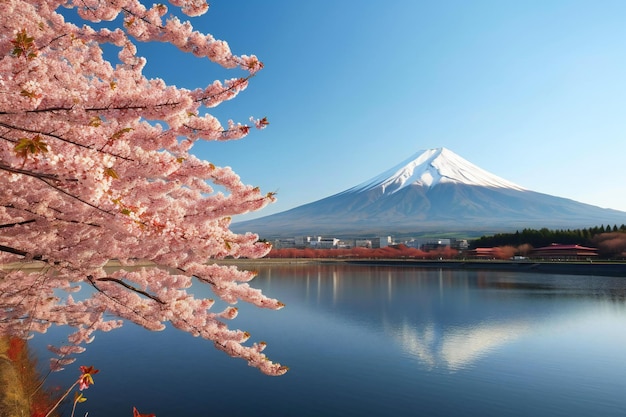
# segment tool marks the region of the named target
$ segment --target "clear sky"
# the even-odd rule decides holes
[[[626,0],[423,1],[413,0],[370,1],[214,0],[207,15],[191,21],[195,26],[228,42],[235,54],[256,54],[266,65],[243,94],[213,111],[225,123],[228,118],[245,123],[250,116],[268,117],[271,126],[237,142],[201,144],[195,152],[216,164],[231,166],[247,182],[265,191],[277,191],[278,202],[259,212],[236,221],[283,211],[340,192],[381,173],[420,150],[444,146],[486,170],[529,189],[626,212]],[[203,86],[217,78],[240,76],[237,72],[226,73],[208,62],[194,63],[160,48],[158,56],[148,55],[148,75],[158,75],[170,83],[186,87]]]

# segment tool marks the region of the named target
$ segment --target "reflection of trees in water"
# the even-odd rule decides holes
[[[623,304],[626,300],[626,285],[621,277],[580,276],[480,270],[420,269],[421,268],[340,264],[330,263],[300,263],[277,265],[261,265],[256,268],[259,273],[256,283],[268,285],[275,279],[279,280],[282,288],[290,288],[297,292],[304,281],[306,287],[305,302],[331,303],[338,309],[347,304],[352,309],[363,303],[364,312],[371,312],[371,307],[378,304],[382,308],[393,308],[412,301],[418,305],[412,308],[428,307],[429,311],[443,304],[437,300],[449,301],[446,306],[448,312],[452,301],[458,301],[457,307],[464,305],[469,298],[477,297],[497,305],[497,300],[505,297],[507,301],[542,298],[598,300]],[[400,308],[404,314],[406,306]]]
[[[56,401],[54,393],[43,388],[44,378],[37,371],[36,360],[29,350],[26,340],[14,337],[1,336],[0,341],[0,417],[44,416]]]
[[[626,288],[622,277],[597,276],[580,276],[549,274],[497,273],[490,271],[477,271],[477,277],[476,286],[481,288],[490,289],[514,291],[521,296],[536,298],[585,299],[612,302],[620,304],[626,302]]]

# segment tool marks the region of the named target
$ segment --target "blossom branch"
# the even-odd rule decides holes
[[[259,189],[245,184],[229,167],[216,167],[191,153],[196,140],[234,140],[245,136],[252,127],[231,121],[224,127],[212,114],[199,115],[200,109],[214,107],[238,95],[262,66],[255,56],[233,55],[226,43],[194,30],[190,23],[174,17],[160,23],[168,8],[160,4],[147,9],[140,0],[81,0],[65,3],[54,0],[3,0],[9,13],[0,13],[0,37],[8,46],[6,59],[0,59],[0,173],[0,205],[0,262],[12,262],[15,257],[46,262],[43,269],[5,268],[0,272],[0,332],[23,336],[46,331],[51,324],[72,326],[77,330],[67,338],[75,347],[92,339],[94,332],[119,327],[123,321],[104,319],[106,313],[157,331],[169,322],[177,328],[212,341],[229,355],[243,358],[268,375],[280,375],[286,370],[260,354],[263,345],[244,346],[248,333],[229,329],[225,322],[237,314],[232,306],[217,314],[210,311],[214,301],[186,292],[190,286],[205,285],[225,303],[247,302],[259,307],[277,309],[284,305],[248,285],[254,274],[206,261],[227,256],[253,258],[264,256],[270,249],[252,233],[236,234],[229,229],[231,216],[257,210],[274,200],[271,193],[264,196]],[[181,51],[211,60],[225,68],[241,68],[247,75],[191,90],[170,86],[157,77],[149,79],[142,73],[146,61],[138,55],[134,40],[170,43]],[[203,0],[178,0],[171,3],[187,14],[198,14],[208,7]],[[79,28],[55,11],[61,4],[74,9],[88,23]],[[117,63],[108,62],[102,48],[105,43],[120,48]],[[94,289],[74,300],[69,294],[61,299],[57,291],[79,292],[81,282]],[[137,270],[124,268],[141,258],[154,264]],[[123,270],[108,273],[106,267],[111,258],[119,260]],[[252,121],[258,129],[267,126],[267,119]],[[90,26],[90,21],[106,23]]]
[[[50,174],[35,172],[34,171],[16,168],[0,163],[0,169],[11,173],[20,174],[43,180],[62,181],[78,181],[75,179],[60,179],[57,174]]]
[[[19,222],[7,224],[4,224],[0,225],[0,229],[2,228],[6,228],[13,227],[26,224],[32,223],[36,221],[35,219],[29,219],[31,220],[27,220]]]
[[[28,257],[29,256],[28,252],[4,245],[0,245],[0,251],[3,252],[12,254],[24,257]],[[33,261],[34,260],[42,260],[42,256],[41,255],[32,256]]]
[[[94,281],[107,282],[113,282],[118,284],[132,291],[145,296],[161,304],[167,304],[156,296],[152,295],[147,292],[130,285],[119,279],[110,277],[103,277],[94,279],[92,276],[88,276],[89,281],[91,282],[98,291],[102,291],[95,285]]]
[[[106,152],[101,149],[96,149],[89,145],[82,144],[65,138],[59,135],[17,126],[13,126],[6,123],[0,121],[0,126],[4,127],[10,130],[17,130],[28,133],[35,134],[43,135],[75,146],[99,152],[132,162],[132,159],[121,155],[109,152]],[[10,139],[2,137],[2,139],[12,142],[15,142]]]

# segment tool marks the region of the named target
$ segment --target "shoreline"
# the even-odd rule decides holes
[[[590,275],[618,277],[626,277],[626,263],[622,262],[598,261],[591,262],[575,261],[561,261],[553,262],[547,261],[537,262],[528,260],[520,261],[496,260],[425,260],[403,259],[346,259],[324,258],[261,258],[257,259],[227,259],[216,262],[225,265],[235,265],[244,268],[252,266],[268,265],[296,265],[319,264],[337,264],[371,266],[382,266],[405,267],[432,269],[465,270],[486,270],[554,274],[577,275]]]
[[[236,266],[246,269],[260,266],[305,265],[323,264],[373,266],[412,267],[412,268],[458,270],[483,270],[554,274],[626,277],[626,262],[618,261],[540,261],[524,260],[520,261],[504,260],[427,260],[405,259],[368,259],[346,258],[261,258],[255,259],[242,258],[238,259],[223,259],[210,261],[218,264]],[[33,261],[35,262],[16,263],[0,265],[0,270],[41,270],[46,266],[44,262]],[[118,261],[112,260],[107,264],[107,268],[123,268]],[[144,261],[136,263],[133,267],[154,266],[151,262]]]

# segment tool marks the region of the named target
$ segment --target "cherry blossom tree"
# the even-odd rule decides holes
[[[249,125],[228,121],[225,127],[206,110],[235,97],[264,65],[254,56],[232,55],[227,43],[195,30],[190,23],[170,13],[163,3],[147,7],[138,0],[1,0],[0,19],[0,334],[25,338],[56,325],[70,325],[74,330],[67,345],[53,349],[62,357],[54,365],[62,368],[94,338],[94,332],[115,329],[125,320],[152,330],[162,330],[167,322],[179,329],[214,342],[214,346],[270,375],[282,375],[287,369],[263,355],[264,343],[247,343],[250,333],[229,328],[226,323],[238,314],[234,304],[241,300],[263,308],[278,309],[284,305],[248,285],[255,273],[215,263],[224,257],[261,257],[271,249],[254,234],[234,234],[229,228],[231,216],[259,209],[275,199],[272,193],[263,195],[258,188],[244,184],[230,168],[217,166],[193,155],[192,149],[197,140],[220,141],[244,138],[252,127],[265,128],[267,119],[252,119]],[[146,60],[137,54],[136,42],[167,42],[182,51],[239,73],[241,77],[212,82],[202,88],[188,91],[142,75]],[[174,13],[197,17],[209,9],[204,0],[170,0]],[[227,307],[212,311],[213,299],[196,298],[188,292],[191,285],[208,285]],[[117,60],[108,59],[102,45],[118,48]],[[110,270],[112,259],[121,267],[116,271]],[[77,18],[65,18],[71,11]],[[81,26],[72,23],[82,18]]]

